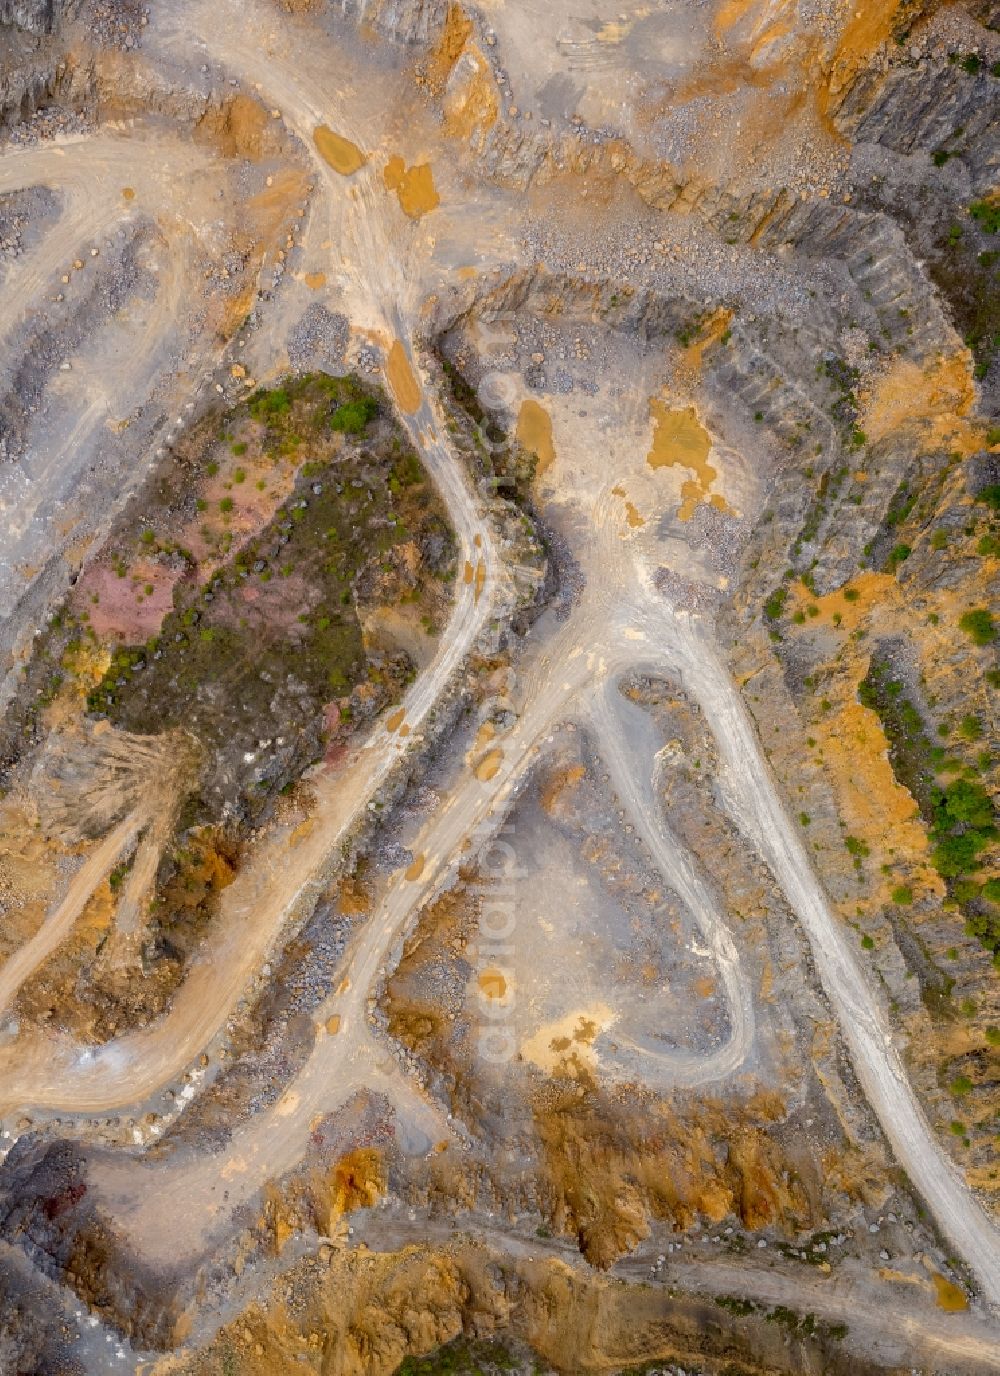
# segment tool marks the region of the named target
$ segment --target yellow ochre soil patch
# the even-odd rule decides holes
[[[845,634],[853,631],[878,607],[894,603],[898,599],[899,585],[894,575],[865,570],[853,578],[844,587],[819,596],[806,595],[798,584],[793,589],[793,602],[789,608],[796,611],[800,605],[814,605],[818,610],[818,615],[814,618],[817,625],[836,625]],[[853,600],[848,600],[844,594],[849,589]]]
[[[923,449],[944,447],[968,456],[985,445],[985,429],[968,418],[975,402],[975,389],[971,374],[971,355],[964,350],[923,368],[909,360],[898,359],[876,379],[869,394],[862,398],[864,407],[861,425],[869,441],[873,443],[902,428],[918,428]]]
[[[396,193],[401,208],[410,219],[418,219],[436,208],[440,203],[440,198],[434,185],[432,169],[429,163],[420,164],[407,168],[402,157],[394,156],[387,163],[383,175],[386,188]]]
[[[421,389],[412,369],[405,347],[400,340],[396,339],[391,346],[386,367],[387,380],[399,407],[406,414],[414,414],[421,406]]]
[[[473,25],[460,4],[453,3],[448,6],[445,23],[438,43],[427,64],[427,79],[432,88],[439,90],[443,87],[473,31]]]
[[[424,853],[417,853],[413,858],[405,873],[406,880],[410,882],[416,882],[422,875],[425,867],[426,859]]]
[[[516,436],[519,443],[537,457],[536,477],[541,477],[554,461],[555,455],[553,440],[551,416],[541,404],[530,398],[526,398],[522,402],[519,412],[516,429]]]
[[[351,141],[340,135],[325,125],[316,126],[313,137],[317,150],[326,162],[341,176],[350,176],[360,170],[367,160],[365,154]]]
[[[267,177],[265,186],[254,195],[241,203],[243,219],[235,242],[257,261],[264,258],[274,262],[285,255],[282,244],[295,222],[293,218],[295,209],[304,197],[307,180],[303,169],[290,165]],[[242,323],[255,292],[255,279],[247,278],[243,291],[233,295],[221,297],[215,306],[218,317],[217,328],[227,336],[235,331]]]
[[[326,286],[326,275],[322,272],[308,273],[304,275],[304,279],[306,286],[313,290],[319,290]]]

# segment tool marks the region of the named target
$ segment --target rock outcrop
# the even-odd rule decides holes
[[[63,5],[63,0],[0,0],[0,26],[11,25],[30,33],[39,34],[51,33],[58,22]]]

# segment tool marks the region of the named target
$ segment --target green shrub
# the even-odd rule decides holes
[[[962,1097],[970,1093],[974,1087],[969,1077],[963,1074],[958,1074],[951,1082],[950,1087],[951,1093],[957,1097]]]
[[[330,425],[333,430],[348,434],[355,435],[363,433],[368,423],[377,415],[378,409],[377,403],[372,398],[363,398],[339,405],[330,418]]]
[[[287,390],[280,388],[269,392],[265,391],[259,391],[251,397],[247,407],[255,420],[264,421],[285,415],[291,409],[291,399]]]
[[[788,593],[787,587],[779,587],[770,596],[764,605],[764,614],[770,620],[774,621],[780,619]]]
[[[1000,202],[991,202],[983,200],[972,203],[969,207],[969,213],[983,231],[988,234],[994,234],[1000,232]]]
[[[972,742],[979,740],[982,736],[982,726],[978,717],[973,714],[968,714],[962,720],[959,727],[959,732],[963,739]]]
[[[913,892],[911,887],[907,885],[900,885],[893,889],[891,897],[893,902],[898,905],[908,905],[912,903],[913,899]]]
[[[970,636],[976,646],[984,646],[992,642],[996,636],[996,629],[992,614],[987,608],[974,608],[963,614],[959,621],[959,628]]]
[[[221,512],[228,513],[232,511],[234,503],[232,497],[226,496],[220,500],[219,507]]]
[[[890,571],[895,571],[901,563],[905,561],[910,555],[912,551],[911,547],[904,543],[898,543],[892,550],[889,556],[888,564]]]

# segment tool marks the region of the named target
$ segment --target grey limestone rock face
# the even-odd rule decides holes
[[[13,25],[30,33],[39,34],[51,33],[57,22],[63,5],[61,0],[0,0],[0,25]]]

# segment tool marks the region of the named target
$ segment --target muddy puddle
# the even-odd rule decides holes
[[[480,973],[477,981],[480,991],[488,998],[492,1000],[501,1000],[505,998],[508,990],[508,982],[503,973],[495,969],[487,969]]]
[[[420,164],[407,168],[403,159],[394,155],[387,164],[383,173],[385,188],[396,193],[401,208],[409,218],[418,219],[436,208],[441,202],[434,184],[431,164]]]
[[[553,441],[551,417],[542,405],[533,399],[527,398],[521,404],[516,427],[516,437],[525,449],[537,456],[536,477],[541,477],[554,461],[555,455]]]
[[[313,136],[316,147],[323,159],[341,176],[350,176],[360,170],[367,160],[365,156],[357,146],[325,125],[318,125]]]
[[[475,770],[476,778],[483,782],[488,782],[494,778],[498,771],[503,760],[503,750],[497,747],[488,752],[478,764]]]
[[[935,1301],[938,1307],[947,1312],[960,1312],[968,1309],[968,1300],[964,1291],[956,1284],[939,1273],[931,1272],[931,1278],[935,1292]]]
[[[678,514],[681,521],[690,521],[699,502],[707,500],[720,511],[731,512],[722,494],[711,493],[711,488],[718,476],[718,470],[707,461],[711,446],[710,436],[698,418],[694,407],[671,409],[657,398],[651,398],[649,404],[654,427],[652,445],[646,459],[652,469],[679,467],[688,468],[695,476],[683,483],[681,489],[682,503]]]

